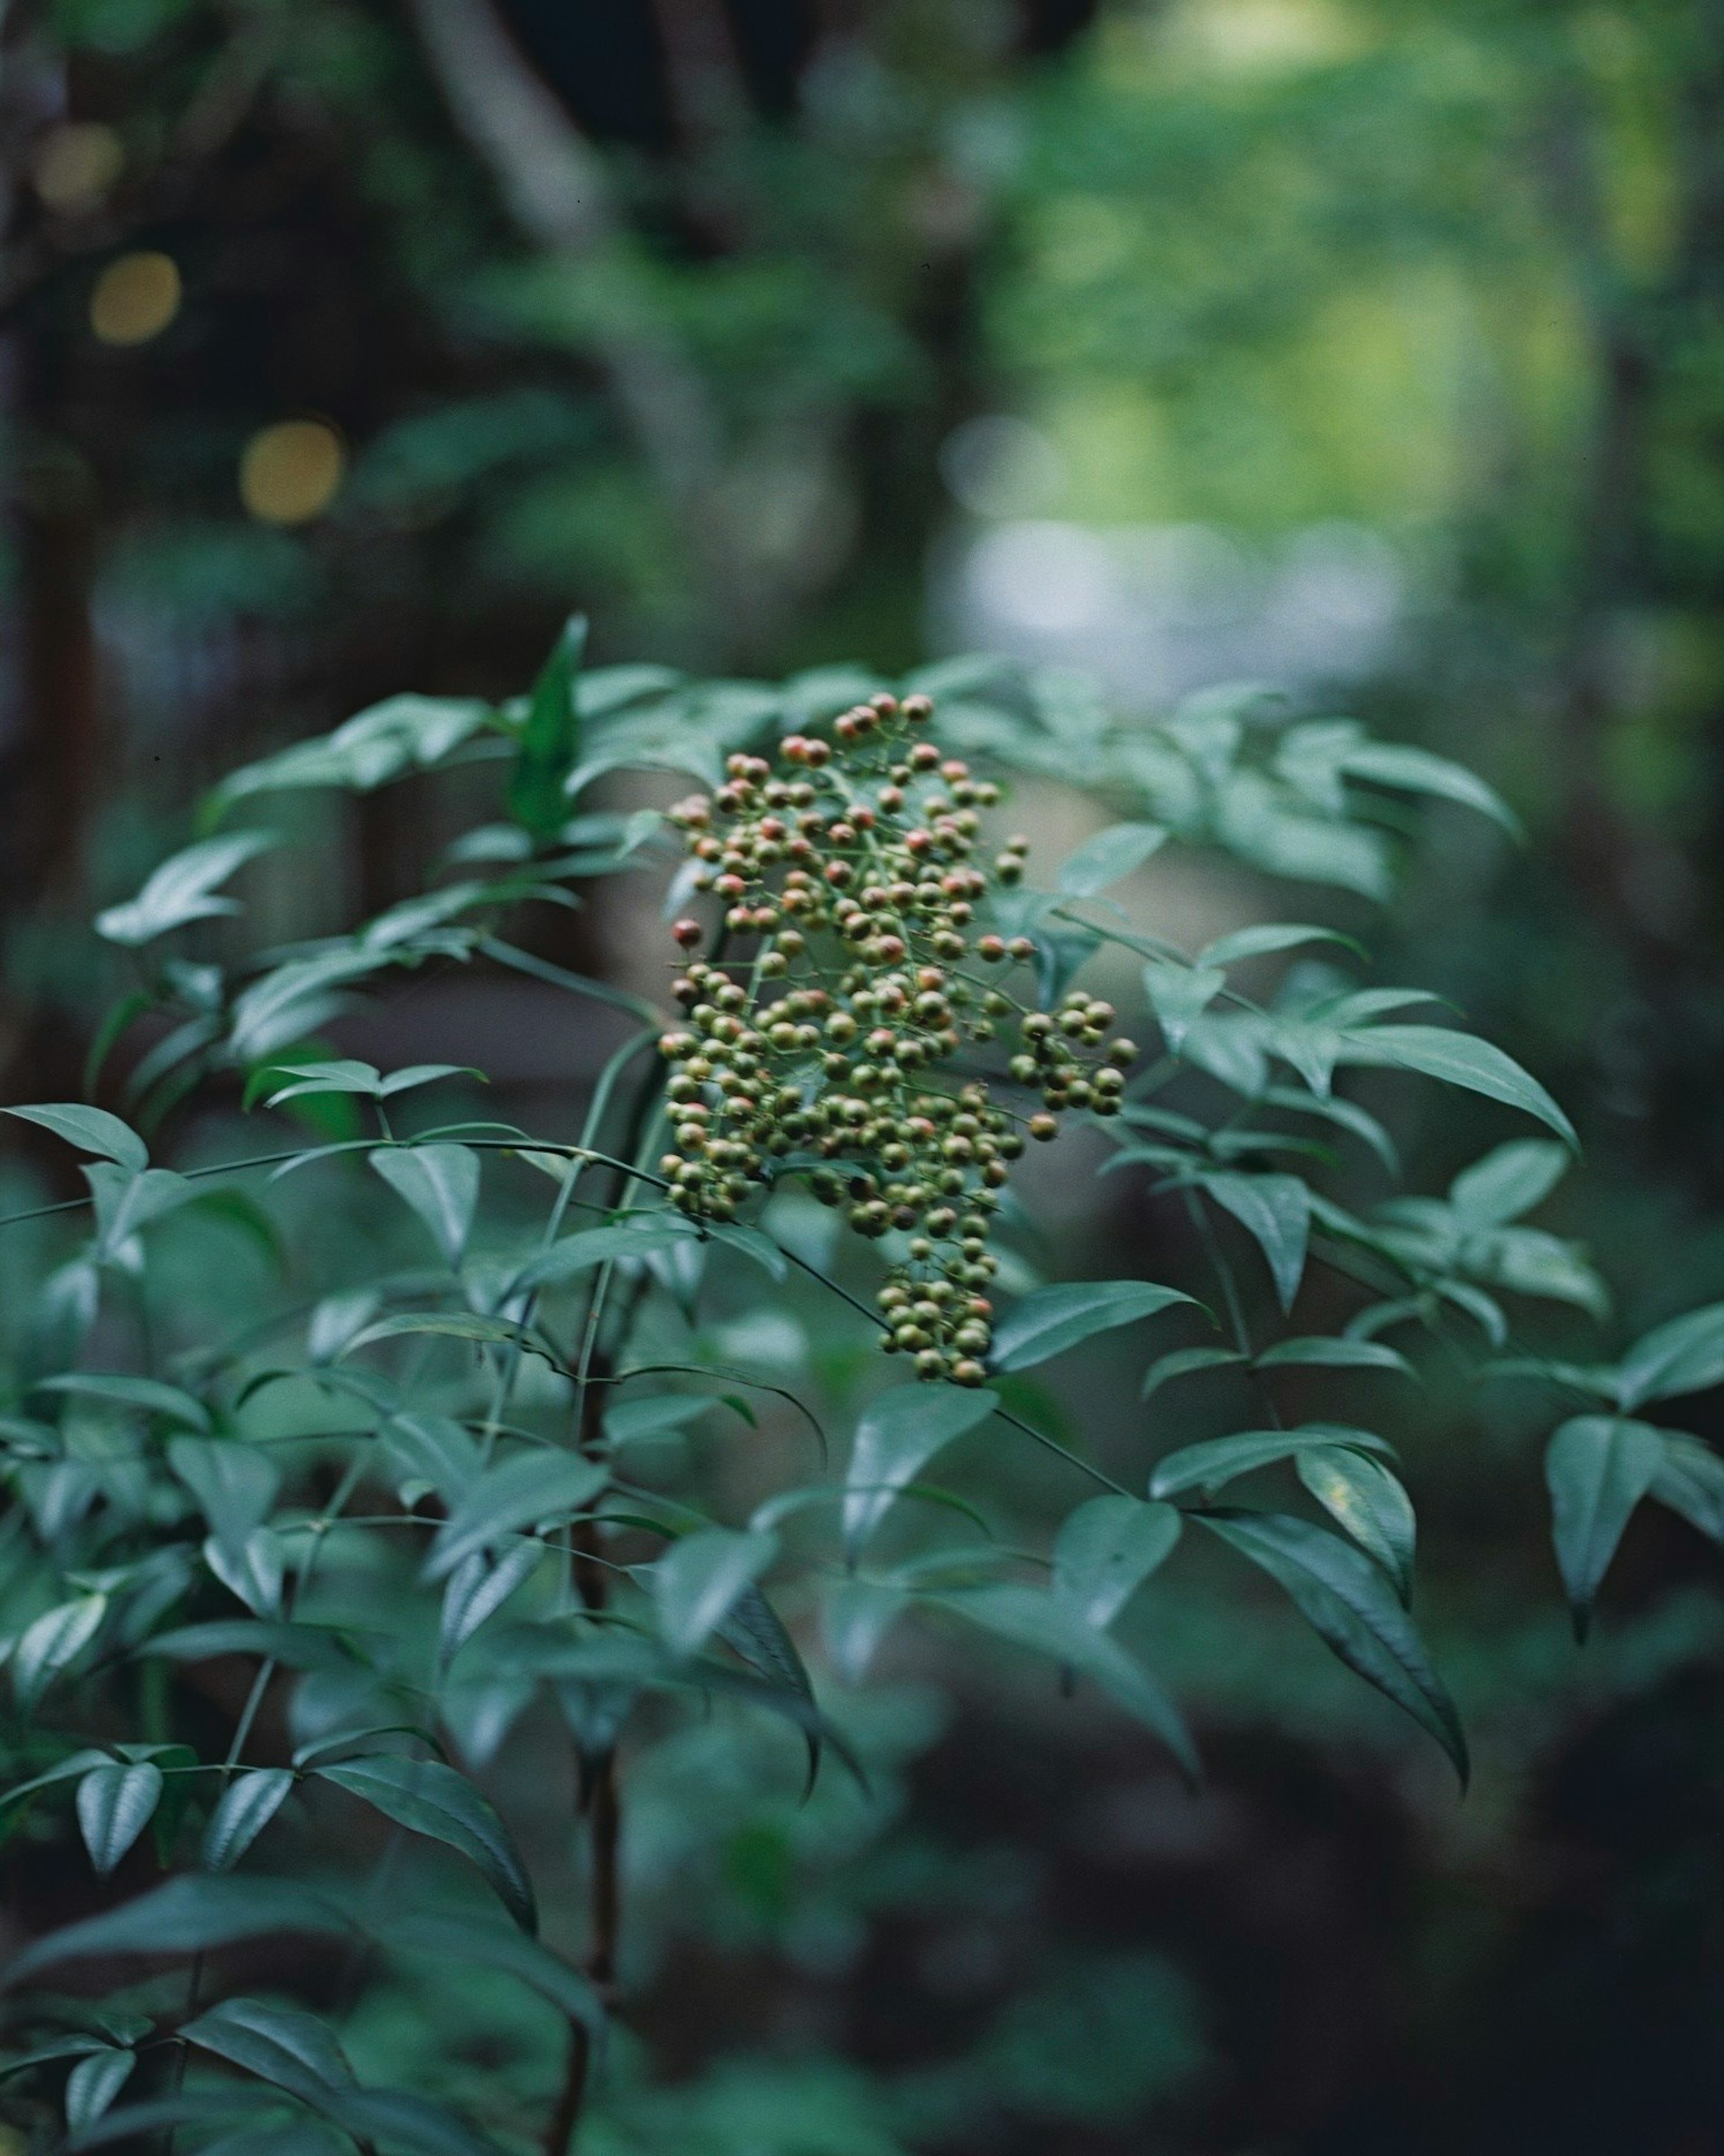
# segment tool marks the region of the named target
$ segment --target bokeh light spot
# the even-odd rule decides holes
[[[326,510],[340,487],[346,471],[347,453],[336,428],[317,418],[279,422],[262,429],[248,441],[239,462],[239,485],[241,499],[249,513],[263,522],[286,526],[309,521]]]
[[[64,214],[95,206],[110,190],[121,174],[125,161],[122,142],[115,130],[101,122],[65,122],[49,129],[36,147],[32,175],[37,194],[49,208]]]
[[[102,342],[118,346],[138,346],[157,336],[172,323],[179,311],[182,295],[182,277],[173,258],[157,251],[139,251],[121,256],[108,264],[98,277],[91,295],[90,313],[92,329]]]

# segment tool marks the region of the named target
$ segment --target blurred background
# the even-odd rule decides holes
[[[1249,677],[1474,764],[1525,818],[1524,852],[1443,811],[1398,901],[1367,931],[1385,977],[1434,987],[1562,1093],[1589,1152],[1552,1223],[1600,1255],[1629,1332],[1724,1291],[1724,4],[1701,0],[13,0],[1,8],[0,1081],[10,1100],[69,1098],[110,983],[88,916],[132,890],[219,773],[403,688],[497,696],[521,688],[568,611],[591,615],[594,653],[752,677],[853,657],[889,670],[972,647],[1097,673],[1127,712]],[[1534,1442],[1510,1400],[1424,1415],[1414,1458],[1429,1561],[1424,1622],[1480,1743],[1468,1801],[1265,1602],[1190,1600],[1163,1666],[1193,1707],[1213,1780],[1194,1799],[1120,1725],[1070,1715],[1024,1671],[911,1657],[866,1707],[881,1801],[775,1794],[710,1730],[660,1763],[631,1821],[649,1948],[599,2156],[700,2149],[724,2156],[1208,2156],[1545,2149],[1701,2156],[1724,2145],[1724,1595],[1701,1539],[1673,1517],[1636,1522],[1599,1636],[1580,1655],[1559,1609]],[[435,836],[408,798],[385,793],[318,816],[319,873],[261,865],[257,906],[280,937],[321,932],[418,885]],[[606,1045],[521,990],[465,984],[433,1028],[374,1020],[363,1053],[470,1059],[541,1104],[574,1093]],[[1157,864],[1132,890],[1146,920],[1191,942],[1265,901],[1230,871]],[[1053,1235],[1088,1271],[1131,1270],[1143,1252],[1116,1199],[1049,1188]],[[1039,849],[1071,843],[1106,810],[1047,789],[1023,803]],[[515,2038],[452,1999],[429,2075]],[[1464,1121],[1406,1147],[1424,1188],[1479,1150]],[[557,930],[623,969],[632,916]],[[374,2043],[410,2056],[426,2025],[379,2009]]]

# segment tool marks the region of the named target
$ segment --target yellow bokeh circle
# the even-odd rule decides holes
[[[183,290],[179,270],[171,256],[156,251],[138,251],[122,255],[107,264],[96,280],[90,301],[90,319],[94,333],[102,342],[116,346],[138,346],[156,337],[172,322],[180,310]]]
[[[95,206],[110,191],[123,169],[126,152],[115,130],[98,121],[68,121],[50,127],[37,145],[33,162],[33,178],[38,195],[51,210],[70,214]]]
[[[269,424],[251,437],[242,453],[239,473],[239,496],[249,514],[261,521],[284,526],[305,522],[321,515],[332,501],[346,474],[346,454],[341,435],[331,424],[320,419],[296,419]]]

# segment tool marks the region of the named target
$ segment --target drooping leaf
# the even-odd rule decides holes
[[[97,1593],[77,1597],[55,1606],[33,1621],[20,1636],[12,1658],[12,1681],[20,1708],[28,1712],[53,1678],[68,1666],[100,1630],[108,1609],[108,1596]]]
[[[1111,1635],[1087,1623],[1076,1607],[1045,1591],[1011,1582],[948,1592],[929,1599],[1016,1645],[1044,1654],[1090,1677],[1167,1744],[1189,1777],[1195,1779],[1198,1771],[1195,1750],[1177,1707],[1161,1686]]]
[[[259,1527],[236,1541],[216,1534],[205,1540],[203,1554],[211,1573],[258,1618],[270,1619],[281,1614],[285,1558],[281,1539],[267,1527]]]
[[[1163,825],[1145,822],[1127,822],[1114,824],[1092,835],[1068,856],[1059,870],[1057,880],[1060,891],[1072,896],[1092,896],[1140,867],[1164,844],[1169,834]]]
[[[561,1368],[554,1350],[535,1328],[491,1316],[461,1311],[434,1311],[404,1314],[376,1322],[354,1335],[341,1352],[344,1357],[362,1348],[385,1340],[424,1335],[512,1348],[520,1343]]]
[[[320,2108],[326,2108],[331,2093],[355,2087],[354,2075],[334,2034],[321,2020],[309,2012],[250,1998],[230,1998],[187,2023],[181,2032],[187,2041]]]
[[[1646,1402],[1707,1390],[1724,1382],[1724,1301],[1709,1305],[1663,1324],[1642,1337],[1623,1358],[1618,1371],[1618,1398],[1624,1409],[1631,1409]]]
[[[852,1559],[890,1509],[894,1500],[934,1454],[993,1413],[998,1397],[990,1390],[915,1383],[892,1389],[870,1403],[859,1420],[847,1474],[841,1523],[846,1548]]]
[[[1274,953],[1315,942],[1335,942],[1357,948],[1347,937],[1330,929],[1301,924],[1262,924],[1231,932],[1213,942],[1197,955],[1196,966],[1203,970],[1225,968],[1252,957]]]
[[[213,1534],[227,1542],[239,1544],[266,1519],[280,1486],[280,1472],[263,1450],[239,1440],[179,1436],[168,1441],[167,1459],[174,1475],[192,1494]]]
[[[1154,961],[1146,966],[1143,974],[1146,993],[1170,1051],[1177,1053],[1182,1049],[1192,1026],[1226,986],[1226,973],[1215,967],[1188,967],[1171,962]]]
[[[477,1443],[461,1424],[448,1417],[416,1409],[394,1414],[381,1426],[378,1435],[393,1470],[403,1482],[417,1481],[434,1490],[451,1509],[461,1503],[482,1471],[483,1458]]]
[[[699,1234],[692,1224],[668,1210],[649,1218],[580,1230],[562,1239],[528,1262],[516,1277],[515,1286],[523,1290],[557,1284],[614,1259],[643,1256],[675,1243],[696,1241]]]
[[[1140,1395],[1146,1402],[1163,1386],[1178,1378],[1207,1370],[1243,1364],[1249,1358],[1239,1350],[1211,1347],[1198,1347],[1172,1351],[1157,1358],[1146,1373]]]
[[[1683,1433],[1662,1431],[1664,1460],[1651,1485],[1650,1494],[1660,1502],[1679,1513],[1710,1539],[1724,1545],[1724,1460],[1699,1440]]]
[[[110,1763],[111,1754],[98,1748],[85,1747],[69,1754],[46,1770],[0,1793],[0,1810],[47,1787],[78,1778],[93,1768]]]
[[[1255,1357],[1255,1368],[1311,1367],[1386,1369],[1416,1378],[1418,1373],[1404,1356],[1385,1343],[1372,1339],[1334,1336],[1290,1337],[1275,1343]]]
[[[395,1753],[312,1767],[310,1773],[359,1797],[398,1824],[457,1849],[468,1857],[490,1881],[516,1922],[529,1933],[536,1929],[536,1911],[531,1882],[507,1828],[487,1799],[462,1774],[439,1762],[406,1758]]]
[[[1149,1486],[1151,1496],[1162,1500],[1193,1490],[1213,1491],[1241,1475],[1285,1460],[1295,1459],[1304,1450],[1342,1445],[1373,1453],[1386,1454],[1392,1450],[1384,1440],[1367,1431],[1329,1423],[1311,1423],[1284,1430],[1257,1430],[1200,1441],[1167,1454],[1153,1469]]]
[[[1558,1564],[1571,1604],[1577,1637],[1583,1641],[1588,1632],[1598,1589],[1633,1512],[1665,1465],[1663,1435],[1652,1426],[1625,1417],[1596,1414],[1571,1418],[1555,1430],[1546,1451],[1545,1470],[1552,1503],[1552,1534]]]
[[[517,1453],[485,1471],[438,1532],[426,1569],[429,1579],[444,1578],[469,1556],[513,1533],[545,1521],[561,1521],[587,1505],[608,1481],[608,1470],[601,1463],[561,1449],[541,1448]]]
[[[1062,1523],[1054,1547],[1053,1593],[1092,1627],[1106,1628],[1138,1587],[1159,1567],[1178,1539],[1182,1527],[1181,1517],[1172,1507],[1125,1496],[1101,1495],[1080,1506]]]
[[[285,1767],[247,1769],[236,1774],[225,1789],[208,1824],[200,1851],[200,1861],[207,1870],[219,1872],[233,1868],[280,1809],[295,1784],[295,1774]]]
[[[584,617],[574,616],[564,625],[531,690],[508,789],[510,814],[541,844],[555,837],[567,816],[565,788],[576,762],[579,737],[576,685],[586,645],[587,625]]]
[[[1204,1174],[1199,1180],[1207,1194],[1243,1225],[1263,1250],[1282,1311],[1290,1310],[1304,1273],[1311,1216],[1307,1185],[1297,1176],[1280,1173],[1254,1175],[1223,1173]]]
[[[833,1665],[844,1681],[853,1686],[861,1683],[888,1630],[910,1604],[909,1591],[891,1584],[856,1579],[832,1582],[822,1602],[820,1614],[822,1640]]]
[[[79,1372],[61,1374],[38,1380],[35,1389],[70,1394],[131,1408],[171,1420],[188,1430],[207,1433],[210,1426],[210,1416],[203,1404],[180,1388],[156,1380],[121,1373]]]
[[[751,1583],[741,1593],[714,1629],[716,1635],[764,1676],[813,1699],[814,1694],[807,1668],[791,1635],[761,1589]]]
[[[136,2067],[136,2055],[131,2048],[106,2047],[81,2060],[68,2077],[64,2097],[64,2112],[68,2128],[76,2135],[97,2123],[110,2107]]]
[[[1453,1702],[1430,1664],[1418,1632],[1381,1568],[1356,1548],[1321,1528],[1290,1516],[1229,1510],[1196,1514],[1203,1525],[1275,1578],[1338,1658],[1411,1715],[1435,1738],[1450,1758],[1464,1786],[1470,1773],[1465,1738]]]
[[[402,1197],[428,1229],[447,1263],[458,1264],[468,1238],[479,1194],[480,1164],[477,1154],[464,1145],[436,1143],[410,1147],[382,1148],[368,1155],[370,1165]]]
[[[670,1546],[652,1568],[650,1578],[660,1634],[673,1654],[685,1658],[694,1656],[777,1555],[777,1537],[769,1532],[745,1532],[712,1527],[686,1535]]]
[[[341,1933],[347,1921],[330,1899],[297,1882],[254,1877],[239,1879],[203,1873],[186,1873],[105,1913],[68,1925],[35,1942],[8,1965],[0,1981],[13,1987],[41,1969],[64,1961],[120,1955],[177,1955],[196,1953],[280,1932]]]
[[[364,2146],[377,2146],[404,2156],[495,2156],[495,2143],[480,2138],[452,2112],[423,2097],[401,2090],[367,2088],[346,2091],[327,2100],[326,2107],[335,2118]]]
[[[246,862],[280,842],[275,834],[253,830],[204,840],[190,846],[159,865],[132,901],[107,909],[95,917],[96,932],[109,941],[129,947],[138,947],[174,929],[203,919],[237,913],[241,909],[234,899],[215,896],[218,887]]]
[[[527,1538],[503,1551],[494,1563],[476,1552],[462,1561],[449,1576],[439,1622],[439,1649],[446,1661],[492,1616],[536,1568],[546,1553],[543,1543]]]
[[[1579,1142],[1568,1117],[1543,1087],[1495,1044],[1450,1029],[1414,1024],[1371,1028],[1347,1034],[1337,1060],[1347,1064],[1407,1070],[1492,1098],[1529,1114],[1552,1128],[1576,1152]]]
[[[92,1768],[78,1784],[76,1808],[81,1835],[97,1873],[105,1877],[114,1870],[147,1825],[161,1800],[165,1784],[160,1768],[148,1762],[124,1765],[114,1761]]]
[[[1417,1523],[1411,1500],[1401,1481],[1383,1464],[1347,1446],[1305,1448],[1296,1455],[1296,1470],[1306,1488],[1357,1543],[1383,1565],[1394,1583],[1403,1604],[1411,1599]]]
[[[43,1127],[80,1150],[114,1162],[134,1173],[140,1173],[148,1166],[148,1152],[142,1139],[116,1116],[82,1103],[9,1106],[0,1111]]]
[[[1525,1139],[1500,1146],[1456,1176],[1450,1186],[1449,1202],[1470,1227],[1496,1227],[1521,1218],[1538,1205],[1572,1165],[1572,1156],[1566,1148],[1548,1140]]]
[[[449,1964],[467,1964],[506,1972],[539,1993],[569,2020],[581,2023],[596,2035],[603,2030],[607,2015],[598,1991],[583,1976],[535,1939],[516,1929],[480,1918],[410,1910],[385,1915],[376,1923],[376,1935],[393,1949]]]
[[[1154,1282],[1128,1281],[1066,1283],[1033,1291],[1010,1307],[995,1327],[992,1356],[994,1368],[1003,1373],[1031,1368],[1098,1333],[1153,1315],[1179,1303],[1199,1307],[1190,1296]]]
[[[1493,820],[1515,839],[1523,835],[1518,819],[1491,787],[1465,767],[1411,745],[1361,740],[1340,758],[1340,768],[1349,777],[1395,790],[1424,794],[1470,807]]]

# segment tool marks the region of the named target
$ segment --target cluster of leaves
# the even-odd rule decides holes
[[[227,783],[211,818],[306,785],[366,790],[413,772],[499,757],[503,814],[451,850],[449,880],[337,940],[226,968],[173,941],[234,905],[222,889],[269,837],[213,830],[99,925],[137,960],[139,981],[100,1045],[104,1061],[147,1009],[155,1036],[131,1067],[121,1116],[77,1103],[13,1109],[82,1155],[91,1227],[44,1281],[0,1434],[11,1497],[1,1621],[18,1775],[0,1801],[14,1825],[69,1799],[92,1866],[162,1883],[35,1942],[15,1964],[15,2086],[57,2106],[79,2148],[176,2128],[205,2148],[349,2147],[450,2156],[529,2142],[566,2156],[615,1974],[617,1826],[630,1763],[699,1704],[753,1708],[856,1769],[803,1653],[856,1683],[900,1614],[959,1618],[1094,1682],[1198,1770],[1180,1710],[1152,1675],[1154,1628],[1133,1598],[1196,1529],[1269,1576],[1341,1659],[1414,1717],[1466,1773],[1461,1724],[1410,1616],[1414,1508],[1381,1416],[1290,1422],[1275,1391],[1289,1371],[1343,1387],[1413,1379],[1418,1344],[1485,1353],[1585,1399],[1550,1440],[1557,1553],[1581,1623],[1634,1506],[1649,1495],[1724,1540],[1724,1462],[1641,1411],[1724,1380],[1724,1309],[1700,1311],[1644,1337],[1609,1369],[1516,1354],[1511,1312],[1528,1298],[1602,1313],[1604,1290],[1579,1251],[1524,1222],[1566,1167],[1573,1132],[1537,1082],[1475,1034],[1401,1019],[1413,991],[1349,986],[1299,960],[1268,1008],[1234,984],[1247,961],[1340,939],[1307,924],[1264,924],[1188,955],[1136,932],[1106,890],[1171,834],[1231,845],[1260,868],[1266,846],[1365,830],[1389,793],[1482,800],[1465,773],[1326,724],[1282,726],[1213,703],[1153,729],[1115,727],[1061,681],[1021,681],[968,661],[888,686],[849,669],[767,685],[693,683],[643,667],[582,673],[572,628],[526,697],[505,706],[401,698]],[[1043,891],[1013,874],[941,898],[972,912],[929,932],[994,937],[1035,966],[1040,1012],[1106,1030],[1073,975],[1105,950],[1135,968],[1161,1048],[1101,1104],[1064,1091],[1121,1171],[1181,1209],[1206,1258],[1202,1278],[1029,1282],[1020,1259],[962,1382],[863,1383],[838,1404],[851,1430],[841,1472],[803,1480],[782,1463],[746,1517],[690,1475],[653,1473],[642,1448],[757,1409],[819,1420],[811,1378],[784,1390],[702,1321],[748,1268],[762,1299],[802,1287],[873,1327],[876,1312],[797,1228],[824,1154],[762,1147],[726,1208],[679,1206],[656,1166],[690,1100],[666,1096],[662,1013],[505,940],[509,911],[675,852],[660,815],[597,816],[581,798],[602,772],[666,762],[735,790],[772,739],[844,742],[839,722],[939,693],[947,786],[956,747],[1019,769],[1085,769],[1135,815],[1085,844]],[[227,1950],[289,1931],[322,1942],[350,1970],[427,1958],[503,1972],[567,2024],[567,2076],[548,2121],[464,2120],[410,2092],[361,2085],[327,2018],[226,1983]],[[382,1073],[321,1037],[355,992],[394,967],[511,967],[632,1009],[639,1024],[601,1072],[576,1142],[432,1107],[472,1078],[441,1063]],[[436,1263],[293,1284],[239,1330],[162,1332],[151,1291],[172,1240],[213,1213],[275,1237],[283,1177],[385,1186]],[[1149,1362],[1144,1394],[1232,1373],[1252,1388],[1247,1426],[1126,1466],[1064,1445],[1016,1377],[1153,1317],[1203,1334]],[[1556,1136],[1503,1144],[1434,1199],[1351,1211],[1321,1188],[1344,1142],[1393,1168],[1389,1132],[1333,1081],[1352,1066],[1423,1074],[1539,1118]],[[583,1954],[541,1942],[523,1839],[489,1771],[511,1729],[536,1706],[566,1724],[581,1763],[566,1818],[583,1824],[592,1924]],[[153,1164],[149,1143],[167,1106],[223,1072],[280,1122],[270,1151],[177,1169]],[[1083,1496],[1035,1553],[991,1533],[983,1430],[1052,1453]],[[44,1971],[189,1962],[189,1979],[147,1974],[92,2006],[42,1989]],[[858,937],[889,972],[909,913],[887,881]],[[926,1262],[890,1212],[847,1256],[901,1271]],[[1334,1332],[1293,1329],[1314,1264],[1352,1312]],[[1316,1512],[1219,1502],[1258,1473],[1295,1477]],[[993,1048],[974,1029],[935,1044],[962,1102]],[[333,1096],[374,1132],[325,1142],[297,1120]],[[1053,1079],[1032,1055],[986,1080],[1045,1101]],[[352,1869],[367,1814],[388,1850],[368,1888]],[[813,1055],[788,1116],[844,1085]],[[1264,1291],[1236,1265],[1239,1230],[1261,1257]],[[448,1869],[402,1869],[425,1843],[453,1854]],[[949,1450],[959,1488],[926,1479]]]

